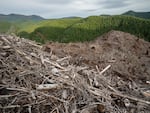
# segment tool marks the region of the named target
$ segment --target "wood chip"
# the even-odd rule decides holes
[[[39,90],[47,90],[56,89],[62,87],[58,84],[42,84],[38,85],[36,89]]]

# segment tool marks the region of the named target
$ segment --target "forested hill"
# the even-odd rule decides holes
[[[93,16],[85,18],[71,19],[65,19],[51,20],[47,20],[35,25],[30,25],[25,27],[22,32],[19,32],[18,35],[34,40],[38,41],[43,43],[50,40],[54,41],[65,42],[89,41],[94,39],[98,36],[102,35],[102,34],[107,32],[111,30],[119,30],[121,31],[128,32],[137,36],[146,39],[144,40],[150,41],[150,34],[149,30],[150,28],[150,20],[143,19],[130,16],[125,16],[121,15],[123,16]],[[31,29],[30,30],[30,31],[27,30]]]
[[[122,14],[124,15],[133,16],[147,19],[150,19],[150,12],[136,12],[131,10]]]
[[[48,41],[69,42],[88,41],[95,39],[96,37],[101,35],[111,30],[118,30],[131,33],[141,38],[143,38],[148,41],[150,41],[150,31],[149,33],[150,27],[150,19],[146,19],[140,18],[133,16],[126,16],[129,15],[133,15],[138,14],[143,15],[141,16],[147,18],[149,17],[149,13],[136,13],[132,11],[128,11],[130,12],[124,13],[123,15],[113,16],[109,15],[97,16],[91,16],[86,18],[74,17],[68,17],[57,19],[45,19],[39,16],[34,15],[30,16],[12,14],[10,15],[0,15],[0,33],[14,33],[22,37],[28,38],[39,42],[44,43]]]

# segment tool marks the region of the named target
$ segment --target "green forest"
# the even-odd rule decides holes
[[[0,33],[5,33],[10,34],[12,33],[24,38],[26,38],[37,41],[37,42],[44,43],[48,41],[52,41],[63,42],[67,43],[68,42],[80,42],[93,40],[98,37],[107,32],[111,30],[117,30],[127,32],[149,41],[150,41],[150,19],[146,18],[149,13],[139,13],[131,11],[130,11],[121,15],[111,16],[112,15],[94,16],[90,16],[86,18],[74,17],[70,18],[50,19],[45,19],[41,17],[37,16],[33,16],[15,15],[14,14],[6,16],[0,15]],[[139,16],[144,18],[138,18],[140,17]]]
[[[122,16],[92,16],[85,18],[65,19],[48,20],[31,25],[33,24],[30,24],[30,25],[23,28],[18,33],[19,36],[27,38],[38,41],[39,42],[44,43],[48,41],[52,41],[65,42],[65,43],[70,42],[79,42],[88,41],[92,40],[101,35],[111,30],[118,30],[130,33],[135,35],[148,41],[150,41],[150,31],[149,33],[150,27],[150,20],[143,19],[135,17],[130,16],[126,16],[120,15]]]

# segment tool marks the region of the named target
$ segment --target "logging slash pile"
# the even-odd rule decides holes
[[[150,43],[137,38],[130,34],[117,31],[112,31],[108,33],[92,42],[78,43],[63,44],[51,42],[42,46],[32,41],[14,36],[6,35],[0,35],[0,113],[146,113],[150,112]]]

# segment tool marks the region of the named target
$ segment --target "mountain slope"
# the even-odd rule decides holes
[[[68,24],[68,20],[65,19],[61,20],[56,20],[52,21],[48,24],[42,24],[45,26],[40,26],[36,28],[37,27],[33,26],[26,27],[27,29],[25,30],[24,28],[24,31],[28,31],[28,28],[34,28],[33,32],[20,32],[19,35],[23,37],[24,37],[38,41],[44,42],[48,40],[54,41],[65,42],[78,42],[89,41],[94,39],[98,36],[102,35],[102,34],[107,32],[111,30],[118,30],[128,32],[135,35],[143,38],[148,41],[150,41],[150,31],[149,33],[150,25],[150,21],[148,20],[138,18],[129,16],[92,16],[90,17],[78,20],[75,20],[75,21]],[[45,21],[46,23],[48,22],[46,21]],[[40,23],[41,24],[44,22]],[[63,23],[65,22],[66,24]]]
[[[2,21],[15,22],[19,22],[32,21],[40,21],[45,19],[41,17],[36,15],[32,15],[28,16],[16,14],[10,14],[8,15],[0,14],[0,20]]]
[[[73,24],[79,21],[80,20],[82,19],[80,18],[70,18],[72,19],[67,18],[64,18],[60,19],[54,19],[44,20],[39,22],[33,23],[33,22],[25,24],[27,25],[22,26],[22,28],[18,31],[20,32],[21,31],[25,31],[29,33],[33,32],[34,30],[40,27],[50,27],[48,26],[57,27],[64,28],[68,27],[68,26]]]
[[[18,30],[22,28],[31,24],[34,24],[40,21],[45,20],[45,19],[39,16],[35,15],[28,16],[16,14],[12,14],[6,15],[0,14],[0,33],[17,33]]]
[[[122,14],[124,15],[133,16],[147,19],[150,19],[150,12],[136,12],[131,10]]]
[[[150,41],[150,31],[149,33],[150,25],[150,20],[146,19],[139,18],[131,16],[126,16],[126,14],[133,14],[136,12],[131,11],[123,15],[113,16],[92,16],[85,18],[69,18],[53,19],[45,20],[41,17],[34,15],[30,16],[18,15],[14,14],[6,15],[0,15],[0,32],[3,33],[15,33],[22,37],[23,37],[38,41],[43,43],[47,41],[71,42],[76,42],[80,41],[80,42],[93,40],[94,39],[98,36],[111,30],[118,30],[126,32],[128,32],[137,36],[143,38],[148,41]]]
[[[4,33],[7,32],[10,27],[11,27],[11,23],[3,21],[0,21],[0,33]]]

